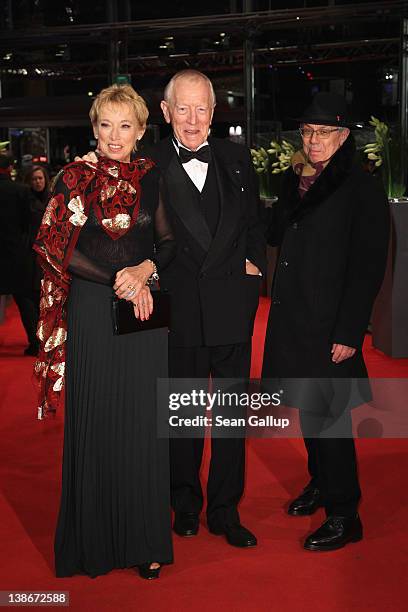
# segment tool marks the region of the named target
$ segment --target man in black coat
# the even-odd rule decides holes
[[[327,519],[320,528],[306,539],[304,547],[309,550],[333,550],[362,538],[362,526],[357,511],[360,494],[350,411],[345,408],[347,401],[332,415],[334,402],[349,386],[347,379],[353,377],[363,379],[368,376],[362,353],[362,346],[373,303],[382,281],[385,268],[389,231],[388,203],[381,183],[374,177],[366,173],[355,160],[355,143],[347,124],[345,99],[334,94],[318,93],[300,120],[303,150],[295,154],[286,178],[282,195],[270,224],[268,242],[281,246],[273,285],[272,300],[266,336],[263,370],[263,378],[282,377],[297,379],[310,379],[301,398],[300,418],[308,455],[308,467],[311,479],[304,491],[289,506],[289,515],[300,516],[311,514],[321,506],[325,507]],[[323,429],[330,421],[339,437]]]
[[[19,310],[21,318],[29,343],[24,352],[25,355],[36,355],[38,350],[38,341],[36,337],[36,330],[38,319],[38,303],[33,295],[32,278],[32,255],[30,239],[30,234],[33,198],[28,187],[11,179],[11,173],[13,166],[13,158],[8,154],[0,154],[0,268],[1,272],[0,283],[0,294],[12,294]]]
[[[260,275],[265,271],[265,242],[263,225],[260,221],[257,183],[248,149],[229,141],[208,137],[215,104],[215,97],[211,82],[205,75],[191,69],[175,74],[167,86],[161,106],[167,123],[172,124],[173,134],[155,146],[154,157],[162,171],[164,196],[178,248],[176,257],[161,275],[161,288],[170,291],[172,302],[172,321],[169,339],[169,375],[174,378],[245,378],[249,377],[253,325],[259,299]],[[244,490],[245,442],[243,438],[213,438],[207,490],[207,523],[211,533],[224,535],[230,544],[243,547],[256,545],[256,537],[241,525],[237,507]],[[203,495],[199,476],[204,442],[202,438],[170,439],[172,503],[175,513],[174,531],[181,536],[197,535],[200,515],[203,504]]]

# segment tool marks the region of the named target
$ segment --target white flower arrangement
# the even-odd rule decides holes
[[[283,139],[281,144],[276,141],[271,141],[271,148],[267,151],[269,155],[274,155],[278,158],[276,162],[272,163],[271,167],[273,167],[272,174],[278,174],[284,172],[291,167],[291,160],[295,152],[295,150],[292,144]]]
[[[401,184],[400,159],[400,146],[396,139],[392,137],[389,126],[372,115],[369,124],[374,127],[375,133],[375,142],[366,144],[364,152],[369,160],[373,161],[375,168],[381,167],[384,185],[388,198],[397,198],[403,196],[405,192],[405,185]]]
[[[274,195],[271,180],[271,175],[276,175],[284,172],[291,166],[291,159],[295,152],[293,145],[285,140],[280,143],[274,140],[270,142],[270,148],[266,149],[262,147],[251,149],[252,160],[255,171],[258,175],[260,180],[260,190],[261,196],[270,197]]]
[[[369,143],[364,147],[364,152],[370,160],[375,161],[375,167],[380,167],[383,163],[383,158],[382,156],[387,149],[390,138],[388,125],[371,115],[371,119],[369,122],[375,129],[375,137],[376,139],[374,143]]]

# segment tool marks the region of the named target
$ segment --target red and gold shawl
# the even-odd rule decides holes
[[[91,205],[94,209],[98,220],[105,232],[114,240],[118,239],[135,224],[139,212],[141,191],[140,180],[154,165],[150,159],[138,159],[129,163],[117,162],[100,156],[97,163],[83,162],[74,162],[66,166],[57,177],[51,197],[49,201],[33,248],[39,254],[39,262],[44,272],[41,291],[40,306],[40,315],[37,333],[40,343],[39,355],[34,367],[34,374],[39,384],[39,395],[38,418],[42,419],[51,413],[55,413],[62,401],[63,396],[65,365],[65,343],[67,335],[66,304],[71,278],[67,269],[81,229],[88,217]]]

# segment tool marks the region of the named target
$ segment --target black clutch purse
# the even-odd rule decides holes
[[[170,294],[159,291],[152,291],[153,303],[153,312],[148,319],[143,321],[135,317],[134,310],[132,302],[114,297],[112,304],[113,332],[116,335],[126,334],[161,328],[170,327]]]

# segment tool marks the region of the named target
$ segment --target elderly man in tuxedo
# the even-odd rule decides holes
[[[153,156],[162,171],[165,200],[178,246],[177,255],[161,276],[161,287],[172,294],[172,322],[169,341],[169,375],[175,378],[245,378],[249,376],[253,325],[259,298],[259,279],[265,268],[265,246],[264,229],[259,217],[259,203],[257,183],[248,149],[241,145],[208,136],[215,106],[215,95],[210,79],[196,70],[186,70],[176,74],[167,85],[161,105],[165,120],[172,126],[172,134],[155,146]],[[256,537],[241,524],[237,507],[244,490],[245,442],[243,438],[213,438],[207,488],[207,524],[211,533],[225,536],[228,543],[235,546],[246,547],[257,545]],[[193,536],[198,533],[200,512],[203,506],[203,494],[199,476],[204,438],[170,439],[172,503],[175,512],[174,531],[181,536]]]

